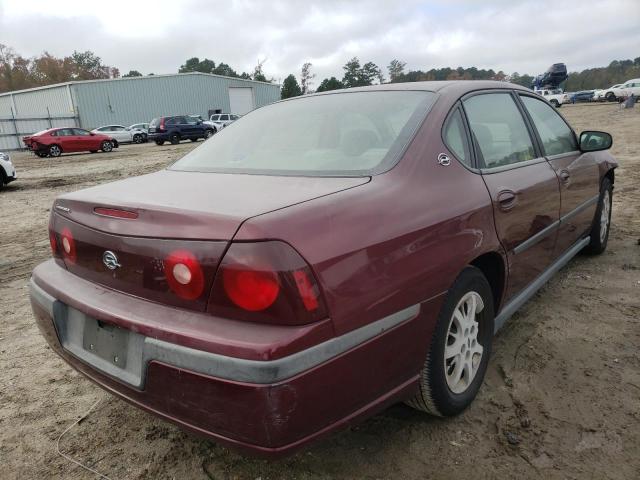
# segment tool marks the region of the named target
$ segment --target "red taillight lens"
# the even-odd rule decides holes
[[[235,266],[231,266],[223,269],[223,282],[225,291],[229,298],[239,307],[249,311],[260,311],[264,310],[272,305],[276,299],[279,293],[280,287],[277,274],[272,271],[258,271],[242,269]]]
[[[71,232],[68,228],[64,228],[61,233],[61,242],[63,257],[71,263],[75,263],[77,259],[76,243],[73,236]]]
[[[159,125],[159,130],[164,130],[165,128],[165,119],[163,118],[161,118]]]
[[[208,309],[209,312],[223,317],[249,321],[289,325],[301,325],[325,319],[327,312],[321,297],[320,288],[310,268],[301,256],[288,244],[276,241],[244,242],[232,243],[219,266],[214,283]]]
[[[205,283],[203,270],[199,262],[193,253],[185,250],[178,250],[171,253],[163,262],[165,276],[171,290],[182,299],[189,300],[194,300],[200,297],[204,290]]]

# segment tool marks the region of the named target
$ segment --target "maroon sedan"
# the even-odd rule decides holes
[[[104,152],[110,152],[114,147],[114,142],[112,138],[106,135],[93,133],[80,128],[70,127],[63,128],[54,128],[42,131],[29,136],[23,137],[23,141],[26,147],[41,157],[58,157],[63,153],[67,153],[88,151],[94,153],[101,149]]]
[[[163,171],[66,194],[56,199],[49,224],[53,258],[35,268],[31,282],[31,301],[39,327],[54,350],[72,366],[111,393],[194,432],[247,451],[273,457],[290,452],[326,434],[401,401],[435,415],[454,416],[471,403],[481,385],[489,359],[494,332],[556,272],[581,250],[600,254],[607,246],[616,161],[606,151],[612,142],[610,134],[590,131],[577,135],[551,105],[528,90],[507,83],[462,81],[395,84],[305,96],[261,108],[234,123]]]

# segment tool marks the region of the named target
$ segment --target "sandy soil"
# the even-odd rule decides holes
[[[49,257],[47,226],[49,207],[57,194],[159,169],[194,146],[188,143],[175,146],[124,146],[112,154],[72,155],[49,161],[24,154],[13,155],[21,178],[0,194],[3,215],[0,219],[0,473],[2,479],[60,478],[90,479],[95,477],[56,454],[56,438],[95,402],[102,400],[91,415],[62,438],[60,448],[111,478],[151,479],[402,478],[487,478],[640,479],[640,108],[620,112],[615,104],[564,106],[561,111],[577,129],[601,129],[614,133],[614,153],[621,164],[616,174],[612,231],[607,252],[599,257],[578,256],[511,320],[497,337],[486,381],[475,403],[460,417],[444,420],[428,417],[400,404],[352,429],[334,435],[305,452],[276,463],[248,459],[208,441],[191,436],[109,395],[79,375],[49,350],[35,326],[30,309],[26,285],[33,266]]]

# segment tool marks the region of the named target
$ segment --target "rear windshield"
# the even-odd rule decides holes
[[[244,116],[218,133],[171,166],[172,170],[232,173],[248,173],[281,175],[352,176],[373,174],[387,169],[395,163],[425,116],[435,97],[434,92],[418,91],[370,91],[343,93],[305,97],[266,106]]]
[[[159,122],[157,118],[153,118],[149,124],[149,126],[155,127]]]

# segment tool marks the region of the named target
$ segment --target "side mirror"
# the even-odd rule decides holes
[[[612,137],[609,133],[598,131],[585,131],[580,134],[580,150],[583,152],[589,152],[606,150],[611,148],[612,144]]]

